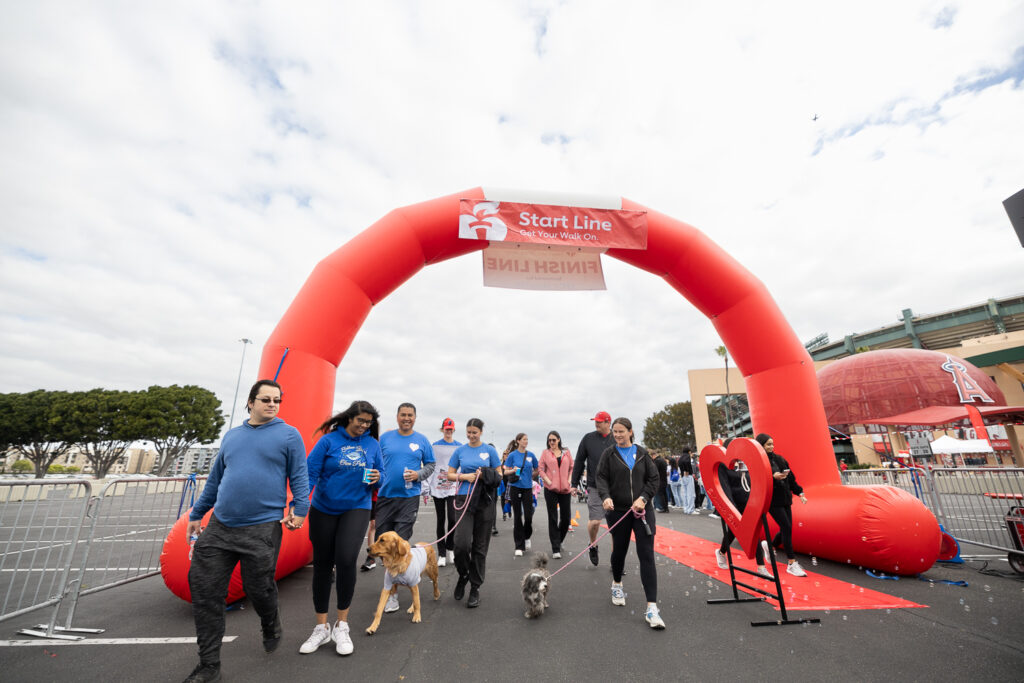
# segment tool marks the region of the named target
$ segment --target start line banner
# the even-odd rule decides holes
[[[603,209],[460,199],[459,238],[503,242],[541,244],[606,249],[610,248],[647,249],[647,220],[645,211]]]

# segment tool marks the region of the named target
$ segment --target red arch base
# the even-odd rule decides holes
[[[794,543],[798,551],[891,573],[914,574],[927,570],[937,559],[941,541],[937,520],[919,501],[899,490],[886,487],[843,487],[840,483],[812,361],[763,284],[697,229],[623,198],[620,208],[648,211],[648,245],[646,250],[609,250],[608,255],[661,277],[710,319],[745,378],[754,429],[770,433],[806,490],[810,503],[795,506]],[[485,248],[488,242],[458,239],[459,199],[505,199],[479,188],[394,210],[319,263],[263,348],[259,377],[274,376],[286,349],[288,353],[278,378],[288,396],[280,416],[299,429],[310,449],[316,426],[331,413],[337,368],[371,308],[425,266]],[[169,589],[187,600],[187,546],[180,519],[165,544],[163,574]],[[287,549],[282,546],[278,577],[306,564],[312,555],[307,536],[286,532]]]

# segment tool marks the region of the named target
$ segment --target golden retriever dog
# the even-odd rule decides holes
[[[405,585],[410,589],[412,597],[412,605],[407,612],[413,615],[411,621],[415,623],[421,623],[421,607],[419,589],[419,584],[422,574],[428,576],[433,583],[433,598],[436,602],[440,597],[437,556],[434,545],[419,544],[414,548],[396,533],[390,531],[381,535],[369,549],[369,554],[379,558],[385,570],[385,584],[382,590],[373,621],[366,631],[367,635],[373,635],[378,629],[388,598],[398,592],[398,585]]]

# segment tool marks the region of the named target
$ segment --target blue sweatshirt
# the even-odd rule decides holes
[[[324,435],[312,449],[306,462],[311,485],[315,488],[311,505],[323,513],[338,515],[353,509],[371,509],[373,485],[363,483],[363,469],[384,470],[379,443],[367,432],[355,440],[342,428]]]
[[[299,432],[278,417],[256,427],[246,422],[226,433],[201,495],[193,507],[189,517],[190,521],[198,521],[212,508],[217,519],[227,527],[242,527],[282,520],[287,502],[287,484],[291,486],[295,515],[305,517],[308,512],[309,489],[304,448]]]
[[[407,436],[403,436],[396,430],[391,430],[380,436],[380,444],[384,465],[383,479],[378,495],[380,497],[401,498],[418,496],[421,490],[420,480],[428,478],[433,471],[435,460],[432,447],[425,436],[415,431]],[[407,469],[421,472],[420,478],[407,488],[403,473]]]
[[[532,489],[533,485],[532,477],[534,472],[539,465],[536,455],[529,451],[522,453],[518,450],[514,450],[506,456],[505,467],[507,468],[516,467],[521,468],[520,473],[521,476],[516,480],[511,482],[511,485],[519,488]]]

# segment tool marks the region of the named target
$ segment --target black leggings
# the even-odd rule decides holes
[[[544,488],[544,497],[548,514],[548,529],[552,552],[560,552],[562,544],[570,526],[571,499],[570,493],[557,493]]]
[[[513,533],[515,549],[525,551],[525,542],[532,537],[532,521],[534,512],[532,488],[521,488],[513,485],[510,489],[510,498],[514,521],[514,529]]]
[[[337,609],[344,610],[350,606],[356,582],[358,555],[365,539],[370,518],[370,509],[353,509],[338,515],[327,514],[311,506],[308,518],[310,539],[313,547],[313,597],[315,612],[319,614],[327,613],[330,599],[332,571],[336,568]]]
[[[445,498],[433,498],[436,514],[436,537],[440,538],[452,530],[457,517],[451,504],[454,500],[454,496],[450,496]],[[449,534],[439,545],[438,549],[439,557],[441,552],[454,550],[454,534]]]
[[[791,507],[775,507],[769,508],[769,513],[779,526],[780,529],[770,544],[774,547],[782,543],[789,560],[794,560],[795,556],[792,544],[792,524]],[[724,554],[735,538],[735,536],[722,519],[723,537],[720,547],[720,552]],[[759,565],[765,564],[764,554],[760,543],[757,544],[755,561]]]
[[[647,602],[657,602],[657,579],[654,548],[654,534],[656,533],[655,514],[652,506],[648,505],[645,512],[646,520],[651,532],[648,536],[642,519],[636,517],[629,511],[616,510],[606,513],[606,521],[610,527],[616,523],[625,512],[627,517],[611,530],[612,544],[611,565],[613,580],[617,583],[621,582],[631,534],[636,539],[636,550],[640,568],[640,575]]]

